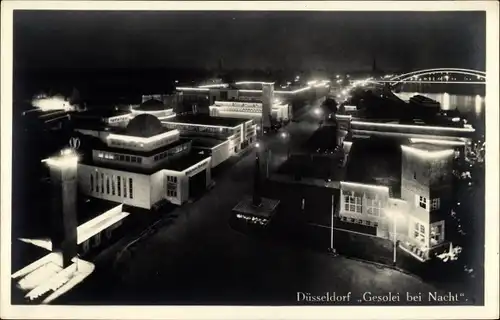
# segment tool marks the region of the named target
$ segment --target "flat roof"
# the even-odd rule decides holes
[[[354,182],[363,184],[389,186],[393,193],[393,197],[399,197],[401,187],[402,153],[400,144],[381,139],[365,139],[363,140],[357,140],[353,142],[349,155],[346,167],[346,173],[344,181],[349,182]]]
[[[429,143],[420,142],[416,143],[411,143],[413,144],[409,145],[410,147],[425,151],[440,151],[453,149],[453,147],[442,145],[435,144]]]
[[[202,137],[192,137],[192,147],[212,148],[217,146],[223,143],[228,142],[228,140],[219,139]]]
[[[72,114],[72,116],[79,117],[97,117],[106,118],[130,114],[130,111],[122,110],[107,107],[105,108],[94,108],[86,110],[82,112],[76,112]]]
[[[97,150],[107,152],[112,152],[116,153],[127,154],[136,156],[149,157],[183,144],[189,143],[190,139],[182,138],[167,145],[154,149],[150,151],[141,151],[125,149],[125,148],[110,147],[98,138],[92,137],[88,137],[90,146],[93,150]]]
[[[168,123],[191,124],[197,124],[202,125],[215,126],[228,127],[233,128],[250,120],[249,119],[229,118],[218,117],[214,117],[207,115],[177,115],[173,117],[166,120],[162,120],[162,123]]]
[[[302,144],[301,148],[308,151],[313,153],[317,152],[321,152],[327,150],[327,149],[331,150],[335,149],[336,145],[337,131],[336,127],[332,126],[322,126],[316,130],[308,140]]]
[[[168,162],[163,169],[170,170],[179,171],[183,171],[190,168],[191,166],[195,165],[204,160],[208,158],[207,155],[202,155],[195,151],[193,151],[188,154],[181,157],[179,157]]]
[[[85,223],[119,205],[120,203],[115,202],[91,197],[79,197],[77,207],[78,205],[78,209],[77,220],[79,226]]]
[[[320,179],[326,181],[329,177],[332,181],[339,180],[341,173],[341,168],[338,167],[338,158],[323,156],[314,156],[312,157],[308,154],[299,155],[293,154],[278,168],[277,172],[278,174],[293,175],[299,175],[303,178],[307,178]]]
[[[210,156],[198,154],[196,150],[191,150],[190,153],[171,159],[160,165],[152,168],[142,167],[137,167],[127,166],[126,164],[118,163],[96,163],[88,159],[81,161],[81,164],[91,166],[113,170],[149,175],[153,174],[163,169],[168,170],[177,171],[181,172],[202,161],[208,158]]]

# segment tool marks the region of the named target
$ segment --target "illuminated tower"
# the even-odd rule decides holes
[[[51,185],[51,212],[52,230],[51,234],[54,251],[58,251],[62,252],[64,267],[71,265],[71,259],[77,255],[77,206],[76,202],[77,198],[77,173],[78,157],[74,151],[68,149],[62,151],[60,155],[44,160],[48,166],[50,171]]]
[[[427,258],[428,250],[444,242],[445,238],[445,221],[449,218],[452,201],[452,172],[454,156],[454,150],[449,147],[422,143],[417,143],[410,146],[402,146],[402,165],[401,198],[407,202],[409,210],[408,220],[408,239],[415,247],[420,256]]]
[[[263,128],[268,129],[271,127],[271,111],[274,100],[274,83],[266,83],[262,85],[262,122]]]

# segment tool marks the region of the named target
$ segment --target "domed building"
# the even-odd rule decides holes
[[[132,109],[131,114],[135,116],[143,114],[147,114],[155,116],[160,119],[166,119],[176,116],[172,108],[167,108],[163,102],[159,100],[155,99],[150,99],[145,101],[138,106]]]
[[[102,125],[81,127],[76,124],[76,131],[93,139],[81,139],[87,141],[92,141],[91,145],[81,150],[83,152],[78,167],[78,177],[79,189],[88,196],[124,204],[134,207],[151,210],[163,203],[169,202],[173,204],[180,205],[205,190],[211,183],[212,153],[201,153],[192,149],[192,140],[180,137],[180,130],[164,126],[159,117],[148,112],[162,111],[164,107],[160,101],[150,99],[137,108],[145,112],[134,115],[125,126]]]
[[[130,120],[125,130],[126,134],[131,136],[142,137],[150,137],[158,135],[166,131],[166,130],[162,125],[160,120],[155,116],[145,113],[146,114],[141,114],[137,116]]]

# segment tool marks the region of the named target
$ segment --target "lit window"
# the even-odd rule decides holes
[[[425,243],[426,238],[425,235],[425,226],[422,224],[418,222],[416,222],[414,228],[414,238],[423,243]]]
[[[126,179],[127,178],[123,177],[123,195],[126,199],[127,195],[127,190]]]
[[[120,198],[121,196],[121,177],[119,176],[117,176],[117,194]]]
[[[99,153],[98,156],[99,158],[103,158],[103,153]]]
[[[133,199],[133,179],[131,178],[129,178],[129,195],[130,199]]]
[[[362,213],[362,198],[359,196],[357,197],[350,194],[345,194],[344,197],[344,207],[345,211],[348,211],[356,213]]]
[[[431,209],[434,210],[438,210],[440,207],[440,198],[436,198],[431,200]]]
[[[427,199],[424,197],[420,196],[419,199],[419,206],[422,208],[427,209]]]
[[[435,223],[431,224],[430,231],[430,237],[431,245],[436,245],[442,243],[444,240],[444,221],[440,221]]]
[[[101,173],[101,193],[104,193],[104,182],[105,184],[104,179],[104,173]]]
[[[374,199],[367,199],[367,213],[373,215],[377,217],[381,216],[382,211],[381,210],[382,205],[380,200]]]

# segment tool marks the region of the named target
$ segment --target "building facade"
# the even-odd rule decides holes
[[[165,129],[157,117],[146,113],[135,116],[123,130],[103,130],[75,129],[81,134],[80,139],[91,145],[86,150],[86,154],[78,169],[78,181],[80,190],[85,194],[94,197],[146,209],[150,209],[158,203],[164,200],[179,205],[185,202],[192,196],[206,189],[211,182],[211,155],[196,154],[191,148],[191,140],[181,139],[179,130],[171,130]]]
[[[434,254],[439,253],[449,242],[445,236],[445,229],[451,213],[452,195],[452,174],[455,151],[450,147],[421,143],[401,145],[400,162],[400,180],[385,173],[383,168],[375,163],[371,180],[359,182],[348,174],[345,180],[341,182],[341,199],[339,217],[342,222],[367,226],[372,235],[398,242],[400,247],[419,260],[424,261],[430,259]],[[349,158],[350,165],[359,167],[359,163],[355,163]],[[387,166],[394,166],[393,162]]]

